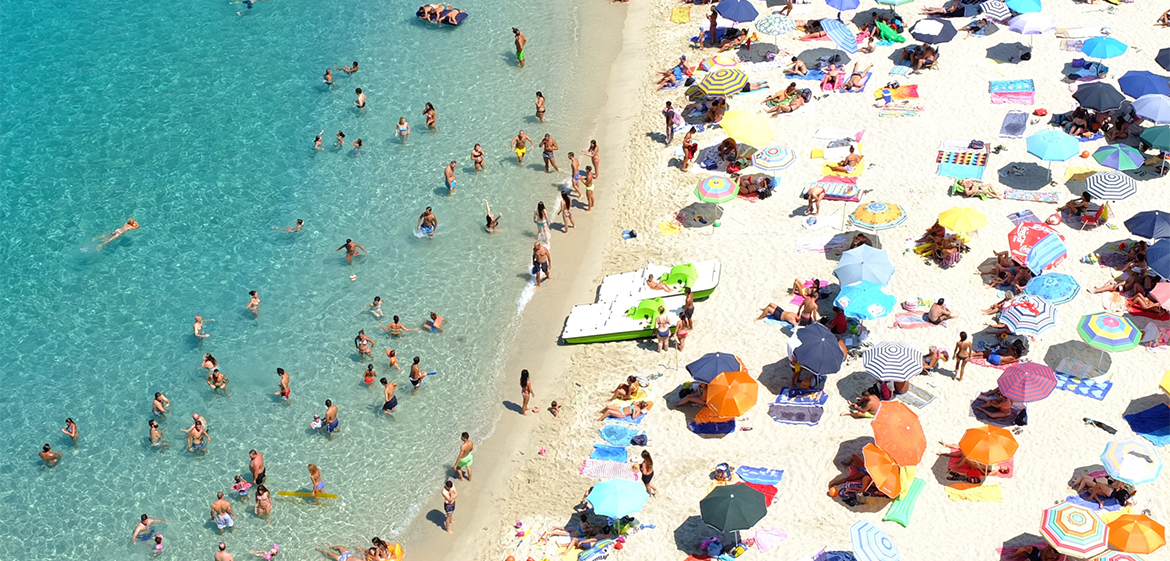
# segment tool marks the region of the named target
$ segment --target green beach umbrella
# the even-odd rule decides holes
[[[700,503],[701,517],[705,523],[722,532],[734,532],[751,528],[766,515],[766,499],[763,493],[744,484],[717,486]]]
[[[692,264],[688,263],[674,266],[667,275],[665,275],[660,281],[670,284],[681,284],[687,287],[692,287],[697,279],[698,275],[697,268]]]
[[[1099,147],[1092,155],[1093,159],[1105,166],[1120,171],[1124,171],[1136,169],[1143,165],[1145,158],[1139,151],[1127,145],[1116,144]]]
[[[664,306],[664,302],[662,298],[653,298],[640,301],[637,305],[631,308],[628,314],[631,318],[638,320],[647,320],[651,322],[655,321],[659,314],[659,308]]]
[[[1145,142],[1155,149],[1167,151],[1170,151],[1170,125],[1161,125],[1148,128],[1141,134],[1141,140]]]

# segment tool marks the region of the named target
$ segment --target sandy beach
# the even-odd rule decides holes
[[[1067,481],[1096,465],[1107,441],[1135,436],[1122,417],[1168,401],[1156,386],[1170,362],[1165,349],[1140,348],[1103,357],[1113,387],[1102,401],[1060,390],[1028,407],[1030,422],[1019,433],[1012,477],[988,480],[998,501],[972,502],[948,498],[943,442],[956,442],[966,429],[982,425],[969,411],[976,394],[995,387],[1000,370],[970,364],[962,381],[953,380],[953,360],[912,383],[936,398],[918,412],[929,447],[916,473],[927,482],[908,527],[881,521],[887,499],[850,508],[825,493],[829,481],[845,471],[837,463],[860,451],[874,437],[867,421],[840,416],[859,392],[874,382],[856,358],[827,380],[824,418],[815,426],[782,425],[769,418],[767,406],[788,382],[791,370],[785,351],[791,331],[754,319],[770,301],[792,311],[788,289],[795,278],[835,280],[832,271],[841,252],[799,252],[800,240],[833,235],[859,203],[824,202],[817,229],[807,230],[801,188],[820,177],[823,160],[810,158],[821,129],[861,131],[863,201],[901,204],[909,219],[877,236],[897,271],[887,289],[900,301],[943,298],[958,317],[941,326],[897,330],[892,316],[866,321],[870,342],[903,341],[924,352],[931,345],[953,350],[960,331],[978,335],[990,321],[981,311],[1003,297],[976,274],[976,267],[1007,247],[1011,213],[1030,209],[1043,220],[1058,206],[1037,201],[965,199],[947,194],[952,179],[936,175],[936,155],[943,142],[979,140],[1007,149],[989,156],[984,179],[999,188],[1053,191],[1061,203],[1084,192],[1083,171],[1105,169],[1091,159],[1076,158],[1051,165],[1056,186],[1047,186],[1047,167],[1027,152],[1023,138],[1000,138],[997,132],[1008,110],[1063,112],[1073,109],[1072,86],[1061,79],[1065,65],[1081,53],[1065,52],[1052,32],[1034,37],[1031,61],[996,63],[986,57],[1015,49],[998,45],[1029,41],[1003,27],[987,37],[958,38],[942,46],[939,68],[916,75],[889,76],[899,46],[878,46],[875,53],[851,55],[873,71],[864,93],[834,93],[770,121],[777,132],[773,143],[790,147],[797,155],[771,199],[725,202],[719,228],[695,227],[691,219],[675,234],[659,228],[679,212],[709,214],[712,206],[695,204],[694,186],[708,171],[681,172],[674,150],[663,145],[661,108],[666,100],[685,105],[681,90],[654,91],[653,80],[685,54],[693,65],[714,49],[693,49],[687,40],[705,22],[706,6],[691,7],[689,25],[669,22],[674,0],[630,4],[623,35],[625,44],[610,84],[606,131],[611,139],[608,163],[624,160],[626,169],[607,168],[604,181],[609,227],[561,244],[561,251],[581,258],[557,285],[538,293],[527,309],[502,385],[504,402],[519,400],[513,371],[533,369],[540,414],[525,419],[509,408],[486,443],[475,484],[464,484],[468,505],[460,507],[454,543],[441,536],[434,521],[421,520],[408,536],[425,548],[442,547],[450,559],[556,559],[556,545],[537,539],[554,526],[565,525],[594,480],[577,474],[599,438],[596,416],[613,388],[631,374],[651,377],[655,406],[642,425],[655,461],[657,494],[636,517],[646,528],[628,537],[619,559],[668,559],[700,553],[699,542],[715,533],[699,518],[699,502],[712,487],[711,471],[721,462],[785,470],[774,503],[756,529],[772,527],[787,538],[764,554],[753,547],[748,558],[799,559],[823,549],[850,550],[849,526],[859,519],[870,520],[890,534],[905,559],[1000,559],[997,548],[1039,543],[1040,512],[1072,495]],[[723,267],[720,287],[698,307],[685,351],[656,352],[652,341],[553,346],[571,304],[591,302],[603,275],[635,270],[648,263],[669,264],[719,259]],[[1087,291],[1111,279],[1113,270],[1079,261],[1081,256],[1132,238],[1124,228],[1060,226],[1070,256],[1053,271],[1074,276],[1084,288],[1073,301],[1059,306],[1059,325],[1031,343],[1027,358],[1053,366],[1066,356],[1097,365],[1100,353],[1079,342],[1076,319],[1107,308],[1105,297]],[[761,385],[759,403],[738,421],[741,430],[722,437],[702,437],[687,430],[696,408],[673,408],[689,362],[713,351],[736,353]],[[1152,57],[1166,42],[1167,32],[1153,26],[1155,9],[1134,4],[1051,2],[1044,9],[1062,29],[1106,24],[1130,51],[1107,61],[1110,81],[1130,70],[1157,70]],[[961,262],[945,270],[912,252],[913,243],[943,210],[970,206],[987,215],[987,225],[972,236]],[[1164,182],[1146,167],[1135,196],[1110,204],[1117,224],[1139,211],[1165,206]],[[914,116],[882,117],[872,93],[890,81],[919,86]],[[731,109],[761,112],[763,97],[789,84],[778,67],[756,71],[743,65],[752,82],[768,81],[769,92],[732,96]],[[991,104],[988,81],[1034,79],[1034,105]],[[1165,523],[1170,507],[1164,482],[1141,486],[1131,509]],[[783,61],[808,49],[834,46],[829,41],[800,42],[792,32],[768,46]],[[833,9],[819,3],[796,6],[795,19],[834,17]],[[700,148],[718,144],[727,134],[711,128],[695,136]],[[902,6],[898,11],[912,24],[926,3]],[[1081,421],[1087,416],[1119,429],[1115,437]],[[1047,118],[1032,117],[1024,136],[1048,129]],[[557,419],[545,411],[551,399],[566,405]],[[625,228],[640,232],[635,240],[622,240]],[[820,312],[830,316],[831,298],[822,301]],[[1090,153],[1106,142],[1081,143]],[[1142,330],[1151,323],[1147,318],[1132,317]],[[528,531],[524,539],[517,538],[517,521]],[[1146,559],[1170,559],[1164,549]],[[773,11],[757,1],[761,15]],[[816,81],[797,84],[818,90]]]

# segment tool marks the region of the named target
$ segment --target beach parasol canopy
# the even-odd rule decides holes
[[[926,440],[919,418],[907,405],[899,401],[887,401],[882,403],[871,424],[877,446],[890,455],[899,466],[914,466],[920,462],[926,450]]]
[[[847,11],[856,10],[860,4],[860,0],[826,0],[826,4],[830,7],[839,11]]]
[[[1136,99],[1133,103],[1133,107],[1135,112],[1138,116],[1151,121],[1158,125],[1170,123],[1170,96],[1155,94],[1147,94]]]
[[[1065,501],[1043,511],[1040,531],[1048,543],[1060,553],[1080,558],[1086,558],[1105,552],[1108,548],[1107,536],[1109,529],[1103,520],[1093,511],[1085,507]]]
[[[800,366],[817,374],[826,375],[839,372],[845,357],[837,338],[827,327],[822,324],[814,322],[807,326],[797,329],[795,338],[800,342],[793,352],[793,357]]]
[[[612,518],[619,518],[640,512],[649,497],[644,485],[638,481],[622,479],[612,479],[596,483],[585,499],[592,507],[594,513]]]
[[[1115,38],[1106,36],[1099,36],[1084,40],[1082,51],[1085,56],[1093,58],[1102,59],[1117,57],[1123,54],[1128,50],[1128,46]]]
[[[1159,386],[1167,395],[1170,395],[1170,370],[1167,370],[1162,379]]]
[[[949,230],[957,232],[971,232],[976,231],[986,226],[987,222],[987,216],[979,211],[969,207],[955,207],[939,214],[938,221],[940,225]]]
[[[1101,456],[1101,461],[1109,475],[1116,479],[1132,485],[1140,485],[1153,482],[1158,478],[1163,467],[1163,463],[1153,445],[1145,440],[1133,439],[1112,441],[1107,444]]]
[[[1111,551],[1091,559],[1090,561],[1144,561],[1144,559],[1134,554],[1114,551]]]
[[[1164,48],[1159,50],[1155,57],[1155,62],[1162,68],[1166,70],[1170,71],[1170,48]]]
[[[1043,364],[1031,362],[1021,362],[1010,365],[997,380],[997,385],[1003,395],[1012,401],[1025,403],[1039,401],[1049,396],[1058,384],[1054,371]]]
[[[1134,71],[1130,70],[1117,80],[1122,91],[1127,95],[1136,98],[1151,94],[1170,95],[1170,78],[1147,71]]]
[[[1147,267],[1164,279],[1170,279],[1170,239],[1160,239],[1147,247]]]
[[[1159,150],[1170,151],[1170,126],[1162,125],[1147,128],[1141,135],[1140,139],[1153,148]]]
[[[1083,316],[1078,323],[1077,332],[1086,343],[1103,351],[1114,352],[1126,351],[1137,347],[1142,337],[1141,331],[1128,319],[1106,312],[1099,312]]]
[[[1005,5],[1011,10],[1019,14],[1034,13],[1040,12],[1042,8],[1040,0],[1006,0]]]
[[[842,253],[838,266],[832,271],[843,287],[856,284],[865,281],[884,286],[889,283],[895,271],[886,252],[868,245],[862,245]]]
[[[717,13],[721,16],[727,19],[738,22],[750,22],[756,19],[759,14],[756,8],[747,0],[721,0],[715,7]]]
[[[704,355],[686,366],[687,370],[695,380],[705,383],[709,383],[721,373],[747,370],[741,359],[735,355],[729,353],[713,352]]]
[[[1145,157],[1137,150],[1127,145],[1119,144],[1114,144],[1098,148],[1092,155],[1094,160],[1103,165],[1112,169],[1120,171],[1133,170],[1141,167],[1144,163]]]
[[[893,7],[898,6],[914,1],[915,0],[875,0],[875,3],[882,5],[889,6]]]
[[[1110,84],[1103,82],[1094,82],[1080,85],[1072,96],[1082,107],[1099,111],[1111,111],[1120,108],[1125,99],[1124,95]]]
[[[989,19],[1002,23],[1008,22],[1012,17],[1012,12],[1005,2],[998,0],[989,0],[982,3],[978,6],[980,11]]]
[[[864,320],[871,320],[886,316],[892,313],[897,303],[896,298],[887,292],[881,285],[867,281],[863,281],[853,285],[843,286],[835,300],[834,304],[842,309],[847,317]]]
[[[1154,288],[1149,291],[1149,297],[1163,305],[1170,304],[1170,282],[1164,281],[1156,284]]]
[[[1014,334],[1024,336],[1038,336],[1057,324],[1056,306],[1041,297],[1027,294],[1022,294],[1007,302],[999,314],[1000,320]]]
[[[789,168],[795,161],[795,153],[792,149],[782,146],[768,146],[755,152],[752,156],[752,164],[757,168],[766,172],[777,172]]]
[[[722,532],[731,532],[749,529],[766,515],[766,499],[763,493],[744,484],[716,486],[700,503],[701,518],[705,523]]]
[[[1058,273],[1047,273],[1031,278],[1024,289],[1024,293],[1041,298],[1050,304],[1057,305],[1063,304],[1073,300],[1080,291],[1081,287],[1076,279],[1070,275]]]
[[[858,52],[858,46],[856,41],[856,37],[850,29],[841,21],[837,19],[830,19],[826,18],[821,20],[821,25],[827,36],[842,50],[853,55]]]
[[[757,403],[759,384],[747,372],[741,371],[721,373],[710,382],[707,389],[707,406],[723,417],[737,417],[742,415]]]
[[[907,216],[901,206],[894,203],[872,202],[859,207],[850,214],[850,221],[855,225],[875,231],[881,231],[893,228],[906,221]]]
[[[875,487],[888,497],[898,497],[901,493],[901,469],[891,456],[873,443],[865,445],[862,452],[864,467],[869,474]]]
[[[1018,448],[1018,444],[1011,432],[1004,428],[988,425],[976,428],[968,429],[959,442],[959,447],[965,458],[980,464],[989,466],[1010,460]]]
[[[1045,130],[1030,136],[1026,139],[1027,151],[1043,161],[1065,161],[1072,158],[1081,152],[1080,144],[1078,139],[1060,130]]]
[[[949,42],[955,38],[957,31],[953,24],[946,20],[937,18],[927,18],[916,21],[909,29],[910,35],[917,40],[929,44],[937,44]]]
[[[900,561],[900,556],[899,550],[888,534],[867,520],[857,520],[850,528],[850,534],[854,555],[858,561]]]
[[[758,32],[774,36],[777,36],[795,30],[796,26],[794,20],[790,17],[777,14],[771,14],[755,20],[754,24]]]
[[[738,188],[730,179],[720,176],[712,176],[699,181],[694,191],[696,196],[703,202],[718,204],[732,200],[737,196]]]
[[[757,114],[744,111],[733,111],[726,112],[720,124],[726,133],[738,142],[754,146],[766,146],[772,142],[774,132],[767,120]]]
[[[1131,177],[1116,171],[1101,171],[1094,174],[1087,179],[1087,191],[1094,198],[1107,201],[1117,201],[1125,199],[1135,194],[1137,189],[1136,183]]]
[[[1121,552],[1145,554],[1154,552],[1165,544],[1165,527],[1144,514],[1123,514],[1108,524],[1109,529],[1108,544]]]
[[[737,68],[720,68],[704,76],[699,84],[699,88],[708,96],[719,97],[740,93],[748,82],[748,78],[746,74]]]
[[[737,67],[740,61],[734,54],[722,53],[702,60],[699,65],[699,69],[710,72],[722,68],[733,68]]]
[[[881,342],[862,352],[864,367],[866,373],[881,381],[892,381],[896,382],[907,381],[923,371],[923,353],[905,343],[899,342]]]
[[[1067,249],[1065,245],[1063,236],[1047,225],[1033,222],[1027,222],[1019,225],[1010,232],[1008,237],[1009,253],[1013,260],[1028,267],[1033,273],[1040,274],[1043,270],[1052,268],[1062,262],[1067,255]]]
[[[1055,20],[1050,16],[1039,13],[1025,13],[1009,20],[1009,29],[1014,32],[1026,35],[1038,35],[1055,29]]]

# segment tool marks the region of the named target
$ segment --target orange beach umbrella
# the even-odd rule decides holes
[[[890,455],[899,466],[913,466],[920,462],[926,450],[925,436],[918,417],[908,406],[898,400],[883,402],[871,424],[877,446]]]
[[[965,458],[988,466],[1010,460],[1018,448],[1018,444],[1011,432],[1003,428],[987,425],[967,430],[959,442],[959,447]]]
[[[890,455],[874,444],[867,444],[863,449],[863,456],[865,468],[872,479],[875,486],[884,494],[889,497],[898,497],[901,492],[901,484],[900,467]]]
[[[1166,543],[1164,526],[1143,514],[1125,514],[1108,523],[1108,541],[1109,545],[1123,552],[1131,553],[1148,554],[1160,548]]]
[[[736,417],[743,414],[757,403],[759,384],[745,371],[722,372],[712,380],[707,389],[707,403],[715,412],[724,417]]]

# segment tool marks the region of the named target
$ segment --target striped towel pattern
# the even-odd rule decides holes
[[[631,468],[632,464],[628,463],[610,461],[593,459],[585,459],[579,474],[589,478],[602,480],[613,479],[623,479],[635,481],[638,480],[638,476]]]
[[[910,66],[909,61],[904,61],[896,65],[890,70],[889,75],[894,76],[909,76]]]

